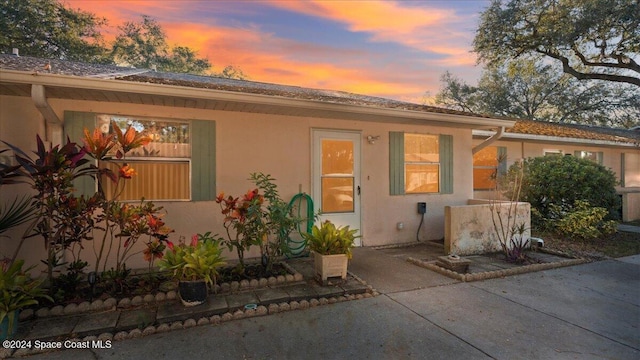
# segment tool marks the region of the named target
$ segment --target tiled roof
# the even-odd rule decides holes
[[[139,69],[109,65],[92,64],[52,59],[45,59],[8,55],[0,55],[0,68],[21,71],[27,71],[96,78],[107,78],[125,81],[217,90],[242,93],[257,94],[303,100],[312,100],[330,103],[369,106],[382,108],[407,110],[487,118],[492,118],[488,116],[436,107],[340,91],[325,90],[306,88],[297,86],[283,85],[198,75],[158,72],[146,69]],[[48,63],[51,70],[45,70]]]
[[[584,125],[566,124],[561,124],[538,121],[521,119],[516,121],[515,127],[505,130],[509,133],[559,137],[593,140],[599,140],[631,143],[640,141],[640,131],[635,130],[608,128]]]

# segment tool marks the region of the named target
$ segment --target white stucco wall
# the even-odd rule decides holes
[[[362,133],[361,204],[362,242],[366,246],[411,242],[415,240],[420,217],[416,210],[416,202],[426,202],[428,209],[420,236],[421,240],[443,239],[444,235],[444,207],[448,205],[463,205],[472,195],[472,183],[471,130],[457,128],[394,124],[301,117],[293,117],[169,107],[50,99],[50,105],[62,120],[65,110],[180,119],[216,120],[216,143],[217,179],[216,192],[238,195],[244,194],[252,185],[247,179],[251,172],[263,172],[273,175],[283,199],[289,199],[301,190],[311,194],[311,128],[355,130]],[[389,131],[398,131],[454,135],[454,195],[425,194],[389,196]],[[34,149],[36,132],[43,134],[42,118],[28,97],[0,96],[0,139],[9,141],[25,149]],[[172,240],[177,240],[180,235],[188,238],[195,233],[210,231],[222,234],[224,230],[218,204],[210,202],[159,202],[167,211],[165,218],[167,225],[175,229]],[[31,238],[29,248],[22,251],[20,255],[34,265],[44,258],[44,250],[40,241]],[[13,251],[15,241],[1,241],[0,254],[7,255]],[[129,267],[145,267],[141,254],[128,263]],[[381,136],[375,144],[369,144],[364,138],[368,135]],[[92,251],[89,247],[82,258],[91,262]],[[399,231],[395,225],[399,222],[404,223],[404,229]],[[16,239],[18,230],[10,235]],[[256,251],[249,255],[258,255]]]
[[[503,251],[498,233],[507,234],[515,226],[524,225],[523,242],[531,236],[530,209],[530,204],[521,202],[517,203],[503,202],[490,202],[478,200],[470,200],[468,205],[445,207],[445,254],[471,255],[498,252]],[[507,247],[511,247],[510,239],[506,239]]]

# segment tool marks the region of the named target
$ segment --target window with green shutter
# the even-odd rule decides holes
[[[65,134],[73,141],[81,143],[84,129],[92,130],[99,127],[104,133],[113,131],[113,122],[123,129],[130,125],[151,138],[152,142],[144,147],[133,150],[120,162],[127,163],[138,174],[127,182],[124,189],[115,189],[109,181],[105,182],[105,192],[108,197],[118,191],[120,200],[138,200],[143,197],[148,200],[189,200],[196,201],[213,200],[215,196],[215,122],[196,120],[189,121],[117,115],[74,112],[65,112]],[[92,179],[83,179],[82,183],[75,184],[78,191],[85,194],[94,193],[96,185]],[[118,164],[106,163],[97,166],[111,167],[113,171],[117,171]]]
[[[435,193],[446,194],[453,193],[453,141],[451,135],[437,135],[396,132],[390,132],[390,195]]]

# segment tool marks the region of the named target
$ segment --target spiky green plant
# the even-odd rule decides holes
[[[25,196],[21,198],[16,197],[13,201],[7,204],[0,204],[0,235],[11,228],[18,226],[31,220],[34,218],[36,208],[33,206],[32,197],[28,196]]]
[[[351,249],[353,248],[355,239],[359,237],[355,235],[358,230],[356,229],[351,230],[348,226],[337,227],[331,222],[327,220],[322,223],[320,227],[314,225],[311,233],[301,233],[311,251],[324,255],[346,254],[349,259],[351,259],[352,255]]]

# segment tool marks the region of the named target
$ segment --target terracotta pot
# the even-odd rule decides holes
[[[208,297],[208,291],[206,283],[204,280],[197,280],[193,281],[179,281],[179,292],[182,303],[185,306],[194,306],[202,304],[206,302]]]

